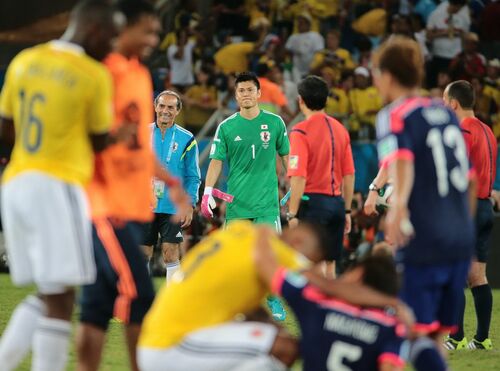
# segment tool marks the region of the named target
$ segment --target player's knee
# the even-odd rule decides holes
[[[165,263],[170,263],[178,261],[180,259],[179,244],[164,243],[162,246],[163,259]]]
[[[298,357],[299,353],[299,350],[297,341],[288,335],[278,334],[276,337],[270,352],[270,354],[281,362],[288,367],[291,367]]]
[[[47,316],[53,318],[65,320],[70,320],[73,310],[75,298],[75,293],[73,289],[71,289],[63,293],[51,295],[43,295],[43,299],[46,305],[47,311]]]
[[[474,287],[486,284],[488,283],[485,270],[485,264],[475,263],[471,266],[471,268],[468,275],[468,279],[469,287],[473,288]]]

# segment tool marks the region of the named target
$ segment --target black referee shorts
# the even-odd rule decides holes
[[[302,200],[300,206],[297,217],[301,220],[318,225],[323,226],[325,234],[328,237],[327,246],[329,246],[328,253],[326,260],[330,261],[339,260],[343,246],[343,242],[345,219],[345,204],[342,196],[330,196],[322,194],[315,194],[309,193],[305,196],[309,197],[309,200]]]
[[[490,245],[490,240],[493,228],[493,221],[494,217],[493,212],[493,205],[489,199],[478,199],[476,216],[475,220],[476,234],[476,239],[475,254],[478,262],[486,263],[488,257]]]
[[[151,223],[147,223],[145,226],[144,245],[149,246],[155,246],[158,240],[158,234],[160,237],[161,243],[181,243],[183,240],[181,225],[178,223],[173,223],[171,219],[173,215],[164,213],[155,213],[154,219]]]

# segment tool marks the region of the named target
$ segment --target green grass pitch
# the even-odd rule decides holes
[[[500,369],[500,290],[494,290],[494,304],[490,336],[493,342],[494,347],[493,351],[458,351],[450,354],[450,361],[451,369],[455,371],[477,370],[486,371],[496,371]],[[107,342],[104,350],[101,371],[120,371],[128,369],[128,359],[123,338],[121,325],[112,323],[108,333]],[[2,333],[14,308],[27,294],[34,292],[34,288],[14,288],[7,274],[0,274],[0,334]],[[467,292],[468,305],[465,317],[465,328],[467,337],[472,337],[475,327],[475,319],[470,292]],[[67,370],[75,370],[75,357],[74,344],[71,345],[70,360]],[[29,370],[29,357],[19,366],[19,370]],[[286,324],[294,333],[296,324],[290,319]],[[164,279],[155,279],[157,288],[162,283]],[[74,321],[76,323],[77,314],[75,312]],[[300,370],[300,366],[294,369]]]

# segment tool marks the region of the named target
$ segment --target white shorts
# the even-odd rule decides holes
[[[270,324],[255,322],[232,322],[196,331],[186,336],[178,345],[164,349],[138,347],[138,361],[141,371],[226,371],[234,370],[243,363],[249,360],[263,356],[268,356],[272,347],[278,331],[276,327]],[[275,369],[282,369],[284,365],[280,364]]]
[[[1,211],[11,276],[15,285],[36,284],[42,294],[56,294],[64,292],[67,287],[90,283],[94,282],[96,273],[92,242],[92,232],[86,195],[82,187],[69,184],[39,172],[27,172],[19,175],[3,185],[2,194]]]

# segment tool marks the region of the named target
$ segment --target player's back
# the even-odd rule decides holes
[[[266,291],[258,279],[256,270],[252,258],[253,245],[255,238],[255,228],[248,222],[234,222],[225,230],[213,233],[187,253],[181,264],[181,270],[174,275],[172,281],[161,290],[145,320],[140,341],[141,345],[152,347],[168,347],[181,340],[183,336],[192,331],[232,320],[239,313],[247,313],[257,308],[265,297]],[[298,267],[299,259],[295,252],[274,237],[272,244],[282,265],[289,267]]]
[[[2,115],[11,115],[14,121],[16,133],[16,141],[11,161],[4,175],[5,181],[24,171],[31,170],[44,172],[70,183],[82,184],[89,180],[93,167],[93,153],[89,135],[106,133],[111,123],[111,87],[109,74],[102,65],[85,54],[80,46],[59,41],[54,41],[25,50],[15,58],[8,70],[2,97]]]
[[[409,98],[398,104],[393,104],[385,108],[379,115],[378,134],[381,139],[379,143],[379,154],[398,146],[399,155],[413,158],[415,171],[414,182],[409,201],[410,219],[415,228],[415,236],[404,251],[405,259],[414,263],[438,263],[471,258],[474,235],[473,226],[468,204],[469,164],[464,140],[456,116],[439,102],[424,98]],[[383,132],[390,129],[380,122],[382,121],[391,126],[392,131],[395,135],[384,136]],[[385,116],[389,116],[388,120],[379,120]]]
[[[404,342],[405,328],[394,317],[379,309],[369,309],[361,308],[333,298],[326,297],[317,288],[308,284],[306,279],[298,273],[283,271],[275,279],[275,286],[287,301],[295,313],[300,325],[301,333],[300,349],[303,360],[304,371],[357,370],[361,371],[378,370],[378,364],[383,361],[399,366],[404,364],[400,354],[404,351]]]

